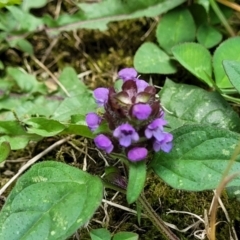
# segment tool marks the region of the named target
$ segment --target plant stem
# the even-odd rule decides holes
[[[150,220],[155,226],[163,235],[168,240],[179,240],[179,238],[166,226],[164,222],[156,213],[152,208],[145,197],[143,193],[142,193],[138,199],[139,202],[142,206],[147,216]],[[118,191],[124,194],[126,194],[126,190],[112,183],[106,181],[102,179],[102,181],[105,187],[108,188]]]
[[[164,222],[152,208],[150,204],[148,202],[143,193],[142,193],[139,198],[138,200],[142,206],[144,210],[145,210],[148,217],[155,226],[159,231],[160,232],[164,235],[166,239],[171,240],[179,240],[179,238],[166,226]]]
[[[223,14],[215,1],[216,0],[209,0],[211,6],[215,13],[218,17],[226,29],[230,36],[233,36],[231,37],[235,36],[235,34],[232,28],[229,24],[227,20]]]

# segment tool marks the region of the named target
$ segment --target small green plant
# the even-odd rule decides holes
[[[154,17],[163,13],[156,29],[157,44],[152,42],[146,42],[141,45],[134,56],[134,68],[126,68],[119,71],[115,83],[109,87],[100,87],[91,92],[79,78],[77,72],[71,67],[64,67],[55,82],[57,86],[51,94],[45,83],[35,76],[26,72],[22,67],[5,66],[3,61],[0,67],[4,72],[0,79],[0,164],[4,163],[11,151],[24,149],[31,143],[58,136],[60,140],[49,147],[26,163],[11,180],[0,189],[0,195],[23,173],[11,191],[0,213],[0,239],[34,239],[65,240],[75,233],[78,229],[87,225],[101,204],[105,193],[109,190],[123,194],[128,204],[136,208],[137,220],[140,225],[142,215],[148,218],[159,232],[158,239],[180,240],[152,208],[145,196],[145,187],[152,175],[176,189],[196,192],[218,188],[218,197],[225,186],[230,196],[239,198],[240,178],[240,155],[238,150],[240,135],[240,117],[227,101],[239,103],[240,83],[240,63],[238,49],[240,38],[236,36],[227,38],[233,32],[225,18],[232,17],[232,11],[227,8],[219,8],[214,1],[199,1],[189,6],[182,0],[176,1],[152,0],[132,1],[107,0],[94,3],[75,3],[79,10],[71,15],[62,13],[54,19],[48,15],[36,18],[29,9],[43,7],[48,3],[44,0],[34,1],[25,1],[19,6],[0,6],[6,8],[0,16],[0,41],[5,44],[1,50],[10,46],[21,50],[34,59],[34,46],[25,38],[44,29],[50,36],[66,31],[81,28],[105,30],[109,22],[142,17]],[[70,142],[77,150],[78,136],[93,140],[97,150],[106,163],[100,174],[90,174],[85,166],[82,170],[49,158],[39,163],[34,163],[55,147],[65,142]],[[89,235],[92,240],[136,240],[142,238],[138,234],[125,231],[114,233],[105,228],[91,229]],[[177,75],[181,66],[206,85],[207,90],[188,84],[189,75],[184,83],[177,83],[168,78],[172,74]],[[159,93],[152,84],[142,79],[137,73],[168,75]],[[203,232],[210,240],[215,240],[215,223],[216,218],[212,217],[210,223]]]

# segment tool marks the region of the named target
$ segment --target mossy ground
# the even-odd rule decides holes
[[[154,30],[149,32],[156,20],[141,18],[143,19],[111,23],[108,30],[104,32],[96,30],[85,30],[81,29],[74,32],[64,32],[59,36],[57,40],[49,37],[43,32],[29,36],[28,40],[33,43],[36,58],[44,60],[44,64],[49,68],[49,70],[57,75],[63,67],[69,65],[75,68],[78,73],[86,73],[82,80],[92,89],[99,86],[109,86],[116,77],[117,71],[122,68],[133,65],[133,58],[134,54],[140,45],[145,41],[156,41],[154,37]],[[148,178],[145,189],[146,196],[152,206],[163,219],[164,221],[176,225],[179,229],[183,229],[197,221],[196,218],[190,215],[177,213],[173,214],[166,214],[169,210],[184,211],[199,215],[204,219],[204,209],[209,210],[213,195],[213,191],[197,192],[187,192],[174,189],[164,183],[152,174]],[[102,204],[88,225],[77,232],[71,239],[76,239],[79,235],[81,240],[90,239],[88,231],[94,228],[107,227],[111,232],[126,231],[132,231],[138,233],[141,240],[163,239],[151,222],[145,218],[141,218],[141,224],[138,223],[136,216],[115,207],[109,206]],[[47,138],[38,143],[32,143],[25,150],[19,151],[14,151],[9,158],[16,161],[7,161],[5,165],[0,169],[0,186],[3,186],[10,177],[16,173],[25,160],[31,158],[57,140],[56,138]],[[76,150],[71,144],[67,143],[53,151],[42,159],[54,159],[74,166],[79,168],[83,168],[83,159],[86,155]],[[41,77],[44,72],[40,70],[38,65],[29,57],[25,57],[23,53],[14,49],[6,49],[0,53],[5,60],[5,64],[12,66],[21,66],[23,58],[27,60],[28,64],[34,72],[38,73],[38,77]],[[95,159],[96,163],[88,159],[88,163],[87,168],[90,173],[97,175],[103,174],[104,170],[104,162],[93,148],[91,141],[81,138],[77,138],[71,141],[82,149],[85,144],[89,149],[88,154]],[[231,220],[232,225],[239,229],[240,221],[239,217],[240,213],[239,202],[228,199],[224,192],[222,199]],[[226,240],[230,239],[229,231],[231,226],[226,222],[226,217],[220,208],[218,214],[218,218],[217,235],[217,240]],[[174,232],[182,239],[194,239],[193,234],[194,231],[204,229],[204,225],[201,224],[195,228],[185,233]],[[181,71],[176,75],[170,77],[176,81],[183,82],[188,79],[188,75],[185,71]],[[124,206],[128,206],[124,195],[120,194],[114,200],[114,202]],[[166,76],[161,76],[157,75],[152,77],[155,84],[162,86]],[[107,200],[114,196],[115,192],[107,191]],[[54,6],[50,4],[47,9],[41,10],[51,13]],[[48,47],[56,40],[56,43],[52,47],[51,51],[47,51]],[[136,209],[134,204],[129,208]],[[240,236],[240,231],[237,230],[238,235]],[[5,198],[10,190],[5,194]],[[26,64],[22,67],[26,68]]]

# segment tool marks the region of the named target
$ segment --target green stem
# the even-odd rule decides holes
[[[143,208],[147,216],[150,220],[155,226],[163,235],[168,240],[179,240],[179,238],[166,226],[164,222],[156,213],[152,208],[145,197],[143,193],[142,193],[138,200],[141,205]],[[126,193],[125,189],[122,188],[106,181],[102,179],[102,181],[105,187],[108,188],[118,191],[124,194],[126,194]]]
[[[228,95],[224,94],[221,95],[227,100],[238,104],[240,103],[240,99],[238,98],[232,97]]]
[[[233,30],[229,24],[227,20],[223,14],[215,1],[216,0],[209,0],[210,3],[212,8],[213,9],[215,13],[218,17],[226,29],[230,36],[233,36],[231,37],[235,36],[235,34]]]
[[[171,240],[179,240],[179,238],[168,228],[164,222],[159,216],[152,208],[150,204],[148,202],[143,193],[142,193],[138,200],[142,206],[146,213],[148,217],[155,226],[159,231],[160,232],[164,235],[166,239]]]

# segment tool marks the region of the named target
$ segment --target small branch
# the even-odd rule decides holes
[[[240,12],[240,5],[236,4],[236,3],[224,0],[217,0],[218,2],[235,10],[239,12]]]
[[[24,172],[26,170],[37,161],[49,152],[60,145],[61,145],[69,140],[73,136],[69,136],[69,137],[60,140],[56,142],[52,145],[37,155],[31,159],[24,165],[20,168],[18,172],[0,189],[0,197],[6,189]]]
[[[68,97],[70,97],[70,95],[64,86],[59,81],[49,69],[40,61],[34,56],[31,56],[34,61],[45,71],[51,76],[54,81],[64,92],[67,96]]]
[[[209,0],[210,2],[210,4],[213,10],[220,20],[224,26],[231,37],[234,37],[235,35],[235,34],[232,28],[229,24],[227,20],[223,14],[215,1],[216,0]]]
[[[179,240],[179,238],[168,228],[164,222],[152,208],[148,202],[143,194],[142,193],[138,200],[146,212],[146,214],[151,221],[156,227],[159,231],[160,232],[164,235],[166,239],[173,240]]]

